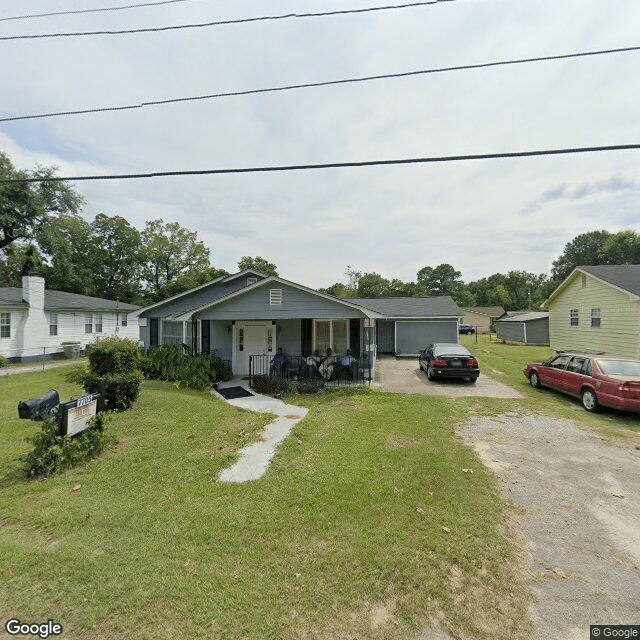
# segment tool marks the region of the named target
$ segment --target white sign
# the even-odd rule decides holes
[[[76,406],[66,406],[66,435],[72,436],[88,428],[88,421],[97,414],[97,397],[95,400],[92,394],[81,398],[75,401]]]

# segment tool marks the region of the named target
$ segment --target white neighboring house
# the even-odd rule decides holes
[[[81,351],[98,337],[115,335],[139,341],[138,319],[128,315],[139,308],[135,305],[82,295],[45,289],[45,282],[43,278],[25,275],[22,280],[22,288],[6,287],[0,289],[0,354],[14,361],[23,361],[36,358],[60,356],[64,351],[63,343],[76,343]]]

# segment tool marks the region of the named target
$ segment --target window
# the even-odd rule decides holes
[[[163,321],[162,324],[163,333],[162,344],[169,345],[180,345],[184,342],[183,337],[183,327],[182,322],[177,322]]]
[[[348,320],[343,319],[337,320],[314,320],[314,334],[313,339],[314,349],[324,354],[327,348],[331,348],[334,354],[344,354],[349,346],[349,329]]]
[[[581,279],[581,288],[586,288],[587,284],[587,278],[586,274],[582,274]]]
[[[11,338],[11,313],[0,313],[0,338]]]
[[[248,277],[247,280],[247,286],[257,283],[258,279],[257,277]]]
[[[58,336],[58,318],[57,313],[51,312],[49,315],[49,336]]]
[[[270,304],[273,305],[281,305],[283,296],[282,295],[282,289],[270,289]]]
[[[601,324],[602,313],[600,308],[591,308],[591,328],[600,328]]]
[[[567,367],[567,371],[577,373],[581,373],[585,362],[585,358],[573,357]]]
[[[564,370],[571,356],[557,356],[549,365],[551,368]]]
[[[575,327],[579,326],[579,310],[577,309],[571,309],[570,312],[570,326],[572,327],[576,326]]]
[[[126,327],[128,324],[128,317],[126,313],[123,313],[121,316],[121,323],[120,323],[122,327]]]
[[[85,333],[88,334],[94,333],[93,332],[92,314],[86,314],[85,317]]]
[[[95,319],[95,329],[96,333],[102,333],[103,329],[102,320],[102,314],[96,314]]]

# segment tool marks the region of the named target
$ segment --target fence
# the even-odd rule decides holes
[[[322,359],[300,356],[285,356],[283,363],[273,362],[274,355],[249,355],[249,373],[250,379],[259,375],[282,378],[289,381],[298,380],[312,381],[331,386],[339,386],[363,384],[371,382],[371,364],[368,356],[362,356],[352,359],[351,364],[346,364],[345,356],[332,356],[328,359]]]

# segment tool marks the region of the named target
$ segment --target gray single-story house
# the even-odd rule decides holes
[[[186,345],[195,353],[213,353],[231,362],[233,374],[248,375],[251,356],[269,356],[275,354],[279,346],[289,356],[307,355],[316,351],[322,354],[330,347],[335,355],[342,355],[350,348],[355,356],[366,357],[373,368],[378,351],[400,355],[415,355],[433,341],[458,341],[457,326],[461,311],[450,297],[360,299],[335,297],[278,277],[269,277],[252,269],[217,279],[199,287],[138,310],[134,314],[139,320],[141,340],[147,348],[167,344]]]
[[[130,318],[129,313],[140,308],[135,305],[94,297],[46,289],[44,278],[26,275],[22,280],[22,287],[0,287],[0,354],[13,361],[22,361],[61,356],[65,350],[65,345],[73,346],[82,351],[98,337],[116,335],[138,341],[139,337],[137,318]]]
[[[524,312],[513,315],[508,315],[496,321],[496,335],[498,339],[526,344],[530,344],[549,345],[549,312]]]

